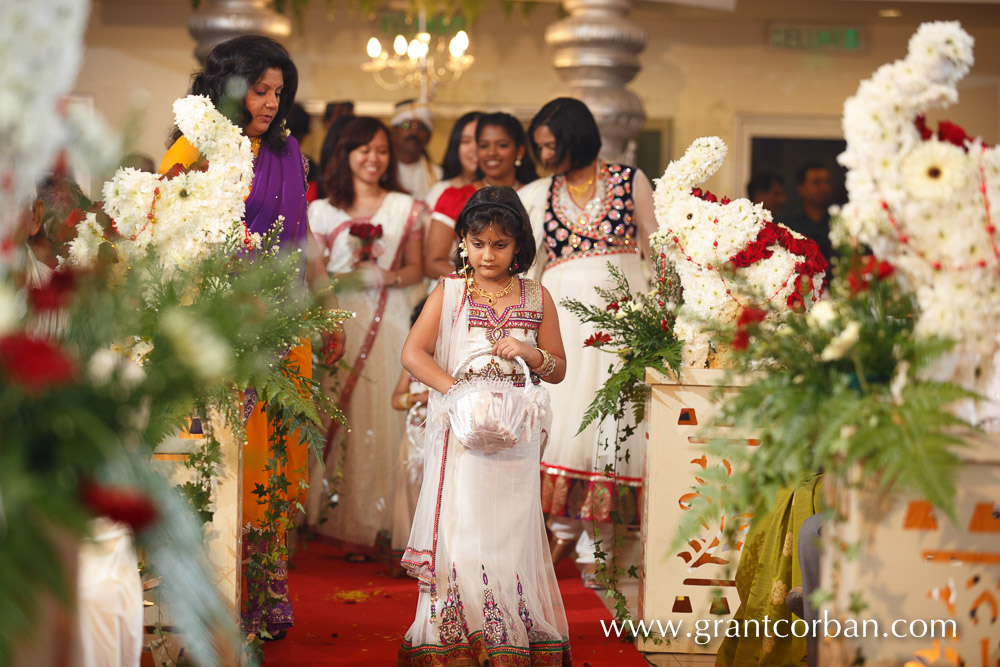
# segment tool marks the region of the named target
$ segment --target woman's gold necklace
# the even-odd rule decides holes
[[[566,182],[567,188],[572,198],[578,201],[586,194],[594,183],[595,177],[591,176],[586,182],[580,185],[572,185],[567,178]]]
[[[516,280],[516,276],[511,276],[510,281],[504,288],[496,292],[490,292],[483,290],[473,278],[472,285],[472,290],[478,295],[485,300],[488,305],[492,308],[498,300],[507,294],[512,290]]]

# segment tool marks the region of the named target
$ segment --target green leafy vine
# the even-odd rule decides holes
[[[609,263],[608,270],[613,283],[612,289],[594,288],[607,305],[602,308],[567,298],[561,303],[583,323],[593,324],[599,330],[586,340],[584,345],[614,353],[617,357],[609,368],[610,376],[589,405],[578,433],[582,432],[588,425],[610,419],[615,423],[614,438],[606,437],[598,445],[604,452],[614,448],[614,455],[601,472],[606,478],[614,480],[614,496],[611,500],[609,517],[614,526],[624,523],[620,507],[620,499],[631,492],[628,486],[620,483],[617,469],[619,462],[628,463],[632,453],[622,445],[634,436],[645,417],[645,406],[649,388],[645,381],[647,367],[667,374],[678,374],[680,366],[682,344],[672,334],[676,311],[681,301],[680,280],[672,267],[662,254],[654,258],[654,287],[649,293],[635,293],[621,270]],[[604,545],[595,538],[595,556],[597,564],[597,580],[607,588],[607,595],[613,599],[616,620],[624,622],[631,619],[626,598],[619,585],[622,576],[638,577],[637,569],[633,566],[626,571],[613,557],[624,545],[623,538],[616,536],[612,545]],[[609,493],[604,489],[598,489],[598,494]]]

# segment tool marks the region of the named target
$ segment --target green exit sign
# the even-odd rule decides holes
[[[771,48],[812,51],[856,52],[861,51],[863,46],[862,28],[847,26],[812,25],[794,24],[771,24],[769,31],[769,44]]]

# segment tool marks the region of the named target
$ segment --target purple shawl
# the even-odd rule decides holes
[[[283,156],[278,154],[271,148],[262,142],[255,165],[253,182],[250,193],[245,202],[245,222],[250,233],[266,234],[279,216],[284,216],[284,225],[279,237],[281,249],[285,251],[299,249],[303,250],[301,258],[304,268],[305,262],[306,234],[308,230],[305,171],[303,159],[297,140],[288,136]]]

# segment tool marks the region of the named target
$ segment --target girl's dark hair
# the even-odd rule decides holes
[[[345,209],[353,205],[356,197],[353,178],[349,162],[349,156],[352,151],[372,141],[379,131],[383,132],[388,145],[389,157],[389,165],[379,181],[379,186],[388,191],[403,192],[398,182],[396,162],[388,129],[377,118],[361,116],[352,118],[344,127],[324,174],[324,187],[331,204],[338,208]]]
[[[319,174],[317,192],[317,197],[323,199],[327,197],[325,186],[325,180],[328,166],[333,156],[337,143],[344,128],[354,117],[352,113],[351,115],[342,115],[332,122],[325,135],[321,148],[319,167]]]
[[[487,186],[474,193],[470,198],[456,220],[455,231],[460,240],[468,234],[479,234],[491,224],[495,225],[506,235],[514,239],[518,249],[513,258],[511,272],[516,273],[527,271],[534,262],[536,251],[535,242],[528,215],[515,190],[509,186]],[[461,258],[457,253],[453,260],[457,270],[461,270],[462,266]]]
[[[414,308],[411,314],[411,327],[415,324],[424,307],[429,296],[424,296],[421,300]]]
[[[521,160],[521,165],[515,168],[515,179],[522,184],[526,184],[538,178],[534,163],[526,144],[526,137],[522,124],[513,116],[506,113],[499,112],[490,114],[484,114],[480,116],[476,131],[477,145],[481,135],[482,128],[488,126],[496,126],[502,128],[515,144],[517,148],[526,148],[524,155]],[[482,171],[477,169],[477,177],[482,179]]]
[[[545,104],[533,119],[528,130],[532,151],[536,157],[540,154],[534,139],[535,131],[543,126],[547,126],[556,139],[556,152],[553,162],[560,163],[568,156],[570,171],[586,167],[597,159],[602,144],[600,133],[595,120],[588,107],[579,100],[567,97],[559,97]]]
[[[283,78],[283,87],[279,100],[278,110],[268,129],[262,136],[262,142],[279,151],[285,147],[284,122],[295,100],[298,82],[297,69],[285,48],[273,39],[257,35],[244,35],[221,43],[214,47],[207,57],[204,68],[193,76],[189,95],[206,95],[217,108],[224,113],[227,100],[236,103],[231,96],[234,91],[244,90],[242,97],[238,100],[240,107],[239,125],[244,128],[252,118],[245,105],[246,93],[264,74],[266,70],[273,67],[281,70]],[[180,130],[175,130],[173,141],[180,137]]]
[[[459,150],[462,132],[469,123],[474,122],[481,116],[481,112],[477,111],[472,111],[461,116],[455,123],[449,136],[449,140],[442,164],[442,180],[449,180],[462,174],[463,168],[459,156]]]

